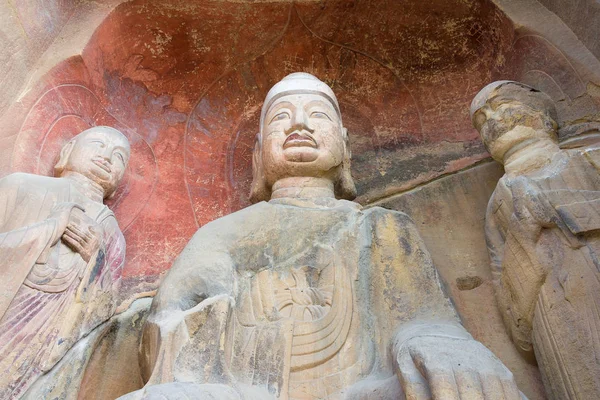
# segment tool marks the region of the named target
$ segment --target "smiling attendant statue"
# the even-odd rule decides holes
[[[461,325],[453,307],[442,290],[435,269],[413,222],[405,214],[376,207],[365,210],[352,201],[356,191],[350,172],[350,151],[338,104],[332,89],[309,73],[293,73],[269,90],[262,109],[261,124],[254,152],[251,198],[256,204],[203,226],[185,247],[160,286],[145,327],[141,349],[141,362],[147,383],[145,389],[126,395],[123,399],[403,399],[521,399],[511,373],[489,350],[471,337]]]
[[[19,398],[38,377],[52,368],[78,340],[113,315],[116,305],[116,293],[125,256],[125,242],[114,215],[102,201],[115,191],[125,171],[130,150],[127,138],[117,130],[107,127],[94,127],[79,134],[64,146],[55,169],[56,178],[22,173],[15,173],[0,180],[0,399]]]

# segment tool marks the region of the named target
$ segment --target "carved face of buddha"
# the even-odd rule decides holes
[[[520,83],[507,81],[500,81],[489,85],[476,96],[471,106],[471,114],[473,125],[479,132],[486,147],[494,159],[502,163],[506,154],[510,151],[541,140],[556,142],[556,112],[553,104],[549,97],[543,93]]]
[[[334,186],[335,197],[339,199],[355,199],[356,190],[350,171],[350,153],[347,131],[343,126],[336,96],[330,87],[314,76],[306,73],[294,73],[287,76],[271,88],[266,97],[261,114],[260,132],[257,136],[253,158],[253,179],[250,197],[252,202],[270,199],[273,184],[279,180],[287,178],[324,178],[330,180]]]
[[[301,93],[279,97],[266,112],[262,130],[262,153],[265,176],[270,184],[283,177],[294,176],[311,176],[320,177],[333,174],[342,163],[346,147],[343,127],[334,106],[324,97],[317,94]]]
[[[79,134],[66,145],[61,152],[61,158],[55,168],[55,174],[59,176],[68,171],[78,173],[95,182],[104,189],[105,197],[107,197],[115,191],[119,182],[123,176],[130,156],[130,148],[128,140],[122,133],[115,129],[107,127],[94,127]]]

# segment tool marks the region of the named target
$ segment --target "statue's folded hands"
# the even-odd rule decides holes
[[[63,232],[62,239],[72,250],[80,254],[84,261],[89,261],[99,249],[101,244],[101,239],[104,233],[102,226],[83,213],[83,208],[74,207],[70,214],[68,223]]]

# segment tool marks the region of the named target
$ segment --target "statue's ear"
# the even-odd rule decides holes
[[[351,173],[351,152],[348,133],[346,128],[342,127],[342,134],[345,146],[344,155],[340,170],[340,174],[335,185],[335,192],[336,198],[341,199],[352,200],[356,197],[357,191]]]
[[[253,174],[253,178],[250,191],[249,199],[253,204],[261,201],[267,201],[271,198],[271,193],[266,184],[266,180],[264,174],[262,156],[262,137],[259,132],[256,136],[255,144],[253,152],[252,166]]]
[[[342,136],[344,141],[345,151],[344,157],[350,159],[351,157],[351,151],[350,147],[348,131],[347,128],[343,127],[342,128]]]
[[[71,139],[66,145],[64,145],[60,153],[59,159],[57,163],[54,168],[54,176],[60,176],[65,168],[71,153],[74,147],[75,143],[75,139]]]

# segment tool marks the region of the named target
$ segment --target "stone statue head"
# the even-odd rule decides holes
[[[104,198],[108,197],[114,193],[125,172],[130,155],[130,147],[128,139],[119,131],[113,128],[104,126],[96,126],[82,132],[69,141],[61,150],[59,160],[54,169],[55,176],[61,176],[67,172],[76,172],[97,183],[104,191]]]
[[[473,125],[479,132],[483,142],[489,152],[496,161],[503,162],[505,154],[511,149],[518,145],[527,141],[550,140],[557,142],[557,117],[554,103],[546,94],[522,83],[511,81],[497,81],[486,86],[476,95],[471,104],[470,112]]]
[[[287,76],[270,89],[263,104],[260,121],[260,131],[256,138],[253,159],[253,179],[250,196],[252,203],[270,199],[272,185],[279,179],[290,177],[315,177],[331,179],[334,183],[335,195],[338,199],[355,199],[356,189],[350,171],[351,154],[347,130],[343,126],[338,103],[335,95],[329,86],[309,73],[294,73]]]

